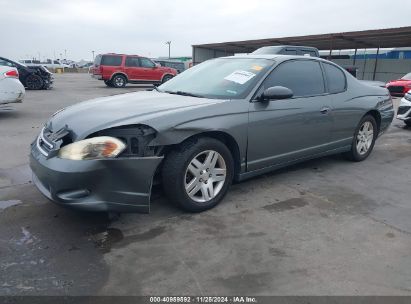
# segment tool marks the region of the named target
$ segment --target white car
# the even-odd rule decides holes
[[[401,100],[399,107],[397,111],[397,119],[403,120],[404,121],[406,125],[411,127],[411,91],[407,92],[405,95]]]
[[[42,66],[49,69],[64,68],[69,68],[70,66],[70,65],[62,63],[61,61],[57,60],[52,60],[50,59],[45,62],[41,62],[37,60],[19,60],[19,62],[25,64],[25,65],[30,67],[33,66]]]
[[[0,66],[0,106],[5,104],[12,103],[19,103],[23,100],[25,93],[25,88],[19,80],[19,75],[17,69],[12,67],[4,66]]]

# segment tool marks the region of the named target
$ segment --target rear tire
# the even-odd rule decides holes
[[[376,139],[378,135],[378,127],[376,121],[374,117],[370,115],[367,115],[362,118],[355,131],[352,143],[351,150],[344,155],[350,160],[357,162],[365,160],[369,156],[373,149]]]
[[[39,90],[43,88],[44,84],[44,82],[42,78],[38,75],[32,74],[33,75],[29,75],[26,79],[25,82],[27,89],[32,90]]]
[[[166,196],[174,203],[183,209],[190,212],[199,212],[207,210],[217,205],[223,198],[227,192],[232,182],[234,173],[234,161],[229,149],[222,142],[212,138],[205,137],[190,140],[185,142],[167,154],[164,163],[162,170],[162,182]]]
[[[127,78],[121,75],[115,75],[111,80],[112,85],[116,88],[122,88],[126,86],[127,82]]]

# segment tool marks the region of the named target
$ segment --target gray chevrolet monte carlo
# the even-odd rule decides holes
[[[306,160],[336,153],[343,153],[352,161],[362,161],[368,157],[378,136],[388,128],[394,117],[392,101],[387,89],[361,83],[335,64],[318,58],[277,55],[249,55],[220,58],[207,61],[186,71],[152,91],[136,92],[86,101],[61,110],[53,115],[32,144],[30,161],[34,183],[45,196],[61,205],[96,211],[135,212],[149,212],[151,188],[154,183],[161,183],[167,197],[185,210],[196,212],[212,208],[222,200],[232,182],[237,182],[282,167]]]

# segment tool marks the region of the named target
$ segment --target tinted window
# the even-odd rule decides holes
[[[326,74],[329,91],[331,93],[337,93],[342,92],[345,90],[346,86],[346,79],[344,73],[338,68],[330,64],[323,63],[324,66]]]
[[[101,64],[101,65],[112,66],[120,66],[122,61],[122,57],[120,56],[105,55],[102,57]]]
[[[280,53],[283,53],[281,54],[292,55],[297,55],[297,50],[290,49],[286,49]]]
[[[138,67],[140,66],[139,59],[138,57],[127,57],[126,60],[125,65],[128,67]]]
[[[264,83],[264,88],[276,86],[283,86],[292,90],[295,97],[304,96],[310,96],[325,93],[325,90],[322,71],[319,63],[311,60],[293,60],[281,64],[273,70]]]
[[[147,58],[140,58],[140,62],[142,67],[151,68],[155,66],[155,65],[152,61]]]

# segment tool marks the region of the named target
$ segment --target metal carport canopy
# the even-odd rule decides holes
[[[345,32],[314,35],[274,38],[239,41],[193,45],[193,48],[203,48],[231,53],[248,53],[253,51],[260,47],[272,45],[300,45],[316,47],[320,50],[335,50],[365,48],[382,48],[405,47],[411,46],[411,26],[405,27],[383,29],[359,31]]]

